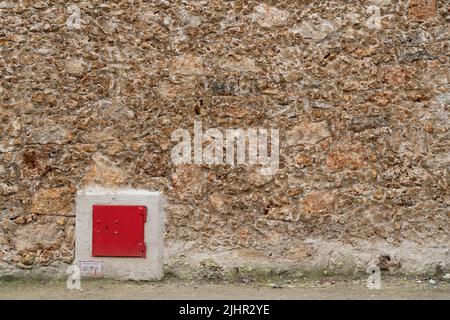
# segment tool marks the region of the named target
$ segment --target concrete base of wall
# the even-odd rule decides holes
[[[163,218],[163,201],[160,192],[150,192],[145,190],[121,189],[87,188],[78,192],[76,203],[76,233],[75,256],[74,264],[79,265],[79,261],[101,261],[103,266],[103,273],[105,277],[115,279],[149,280],[162,278],[163,274],[164,225]],[[145,240],[147,247],[147,253],[146,258],[106,257],[92,257],[92,208],[94,204],[101,205],[139,205],[147,207],[147,221],[145,224]]]
[[[184,280],[216,280],[223,279],[229,281],[235,280],[240,277],[264,281],[280,274],[285,278],[304,278],[329,275],[353,276],[359,274],[365,275],[368,266],[376,264],[382,268],[382,276],[390,274],[400,275],[429,276],[436,276],[438,280],[440,275],[450,274],[450,249],[447,243],[432,243],[422,244],[406,241],[398,245],[392,245],[382,242],[369,243],[365,242],[356,246],[317,239],[309,242],[315,254],[310,257],[295,260],[267,251],[251,251],[243,249],[232,250],[228,249],[209,251],[195,250],[190,243],[179,241],[165,241],[165,250],[164,267],[165,274]],[[58,262],[49,266],[30,269],[19,269],[0,263],[0,277],[47,278],[67,279],[68,274],[66,274],[67,264]],[[107,270],[105,278],[132,279],[136,277],[119,275],[113,270]],[[159,277],[150,277],[147,279],[156,279]]]

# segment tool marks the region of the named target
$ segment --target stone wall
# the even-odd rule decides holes
[[[392,272],[430,272],[450,268],[449,119],[450,91],[449,79],[450,3],[443,0],[303,1],[139,1],[72,1],[80,13],[64,1],[0,0],[0,275],[63,270],[74,258],[75,191],[85,186],[131,187],[162,191],[166,200],[166,272],[178,275],[224,273],[228,270],[327,270],[337,272],[364,270],[371,261]],[[256,166],[200,165],[173,165],[171,133],[180,127],[192,131],[194,120],[201,120],[204,128],[275,128],[280,130],[280,169],[272,176],[262,175]]]

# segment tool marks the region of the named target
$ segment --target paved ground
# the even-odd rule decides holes
[[[183,282],[172,280],[167,280],[160,282],[122,282],[107,280],[82,280],[82,290],[68,290],[64,281],[14,280],[0,280],[0,299],[450,299],[450,282],[436,279],[434,284],[430,283],[430,279],[415,279],[395,278],[383,279],[381,290],[367,290],[365,280],[325,278],[321,280],[311,280],[291,281],[277,284],[265,283],[240,284]]]

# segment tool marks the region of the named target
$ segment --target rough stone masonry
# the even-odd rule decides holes
[[[450,270],[450,174],[450,84],[450,4],[449,0],[295,1],[209,1],[177,0],[79,1],[1,0],[0,11],[0,275],[62,273],[74,258],[75,193],[86,186],[129,187],[162,192],[166,200],[165,243],[165,272],[183,277],[197,276],[214,277],[226,276],[228,271],[325,271],[338,273],[364,271],[371,262],[379,265],[382,270],[401,273],[426,273]],[[273,175],[260,175],[257,166],[199,165],[174,165],[169,156],[174,145],[170,134],[178,128],[191,130],[195,120],[202,121],[204,128],[272,128],[280,130],[280,169]]]

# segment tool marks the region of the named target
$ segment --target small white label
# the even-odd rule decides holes
[[[80,261],[79,264],[81,275],[83,277],[103,277],[103,262],[101,261]]]

